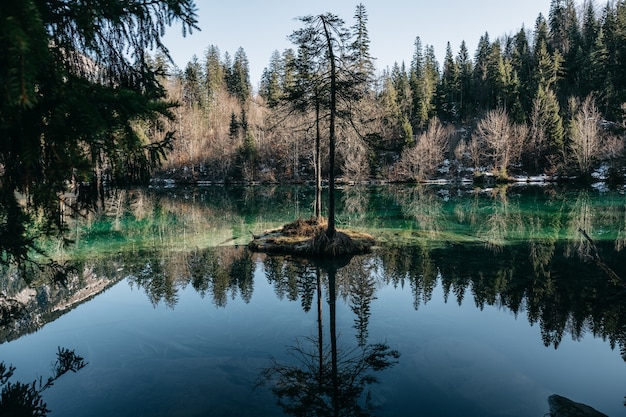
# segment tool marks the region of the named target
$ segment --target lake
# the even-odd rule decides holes
[[[372,253],[333,261],[264,255],[246,249],[251,235],[312,214],[314,190],[308,187],[232,187],[170,188],[120,191],[109,197],[100,211],[70,224],[75,244],[68,249],[50,241],[45,248],[76,271],[64,285],[40,285],[36,291],[26,289],[7,269],[0,280],[0,291],[25,303],[28,312],[0,328],[0,360],[17,368],[13,379],[27,383],[48,375],[58,346],[74,350],[88,362],[82,370],[62,376],[43,396],[52,416],[205,416],[350,415],[405,416],[544,416],[548,411],[548,396],[558,394],[612,416],[626,415],[626,289],[611,277],[626,278],[626,198],[623,190],[522,185],[488,189],[440,185],[427,186],[389,185],[341,188],[338,193],[338,227],[368,231],[381,243]]]

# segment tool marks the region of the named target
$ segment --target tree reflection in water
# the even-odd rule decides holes
[[[544,345],[558,347],[563,337],[569,333],[574,340],[580,340],[587,332],[609,340],[611,346],[619,346],[626,360],[626,306],[623,289],[613,284],[597,266],[572,254],[572,246],[579,243],[560,240],[548,234],[538,232],[529,241],[497,247],[479,243],[429,248],[426,244],[398,245],[389,244],[370,255],[356,257],[348,265],[334,269],[322,268],[334,295],[345,300],[355,314],[354,324],[359,346],[364,347],[366,343],[371,301],[375,299],[375,287],[388,285],[411,288],[415,310],[429,302],[437,285],[442,285],[446,302],[451,296],[460,306],[471,293],[473,303],[480,309],[492,305],[510,310],[516,315],[525,314],[531,324],[539,324]],[[131,284],[142,288],[154,304],[162,302],[173,308],[177,302],[177,291],[189,284],[204,297],[208,297],[217,307],[225,307],[229,299],[239,295],[246,303],[252,298],[254,287],[254,270],[257,262],[261,261],[266,275],[278,299],[299,300],[304,311],[310,310],[319,289],[316,266],[287,260],[283,257],[254,255],[242,247],[222,247],[146,258],[132,266],[130,260],[125,262]],[[620,276],[626,276],[626,266],[614,250],[613,243],[598,241],[598,246],[606,262]],[[331,271],[335,280],[336,289],[330,284]],[[527,222],[527,228],[541,227]]]
[[[153,305],[157,306],[161,302],[173,309],[178,302],[178,291],[189,283],[202,297],[209,296],[216,307],[226,307],[228,299],[240,295],[245,302],[249,302],[254,291],[254,276],[255,262],[251,253],[244,247],[210,248],[190,252],[168,251],[157,253],[146,253],[142,254],[140,263],[127,264],[127,268],[130,272],[128,279],[129,285],[141,288],[145,291]]]
[[[357,330],[358,347],[350,348],[339,348],[336,326],[337,272],[350,263],[349,259],[340,260],[314,261],[310,264],[300,264],[304,283],[308,282],[311,276],[315,276],[317,307],[317,335],[296,341],[295,345],[288,348],[288,353],[294,362],[287,364],[272,359],[272,365],[261,372],[261,384],[269,385],[276,396],[278,403],[286,413],[297,416],[369,416],[374,408],[369,392],[364,394],[367,385],[379,382],[373,372],[383,370],[395,364],[401,354],[384,343],[367,344],[367,323],[369,319],[369,303],[373,298],[373,287],[370,280],[365,282],[364,289],[358,286],[359,279],[348,283],[351,292],[352,309],[356,314],[355,326]],[[322,272],[326,273],[328,280],[327,285],[329,309],[329,342],[325,344],[322,315]],[[279,257],[273,257],[265,262],[275,266],[285,259]],[[276,269],[268,269],[268,276],[271,281],[276,278]]]
[[[475,304],[479,310],[491,305],[511,311],[515,316],[526,316],[530,324],[539,326],[544,346],[559,347],[563,338],[582,339],[587,333],[605,339],[626,358],[626,304],[623,289],[614,285],[595,264],[584,259],[589,256],[589,244],[577,230],[584,229],[594,238],[605,262],[621,277],[626,277],[623,254],[626,238],[626,209],[624,196],[593,191],[541,190],[511,187],[485,191],[403,187],[368,189],[352,189],[344,195],[344,219],[372,229],[382,236],[383,246],[370,255],[357,257],[346,265],[331,267],[250,253],[245,247],[207,247],[247,233],[258,224],[271,224],[267,213],[284,215],[288,203],[277,204],[270,192],[267,198],[245,194],[231,194],[218,190],[207,190],[192,198],[171,198],[161,195],[149,200],[147,192],[126,200],[134,215],[119,215],[113,224],[84,229],[76,238],[80,257],[74,269],[115,282],[125,277],[132,286],[141,288],[154,305],[163,303],[172,309],[179,301],[179,290],[192,286],[205,300],[220,308],[236,297],[248,303],[254,295],[255,272],[262,268],[278,299],[299,302],[305,312],[317,308],[321,325],[321,298],[326,295],[331,303],[344,301],[354,314],[356,348],[338,349],[336,337],[328,337],[330,328],[297,342],[290,352],[302,375],[316,382],[326,378],[326,387],[332,387],[333,352],[335,352],[338,380],[371,381],[351,376],[354,371],[367,376],[378,370],[367,361],[380,353],[385,360],[394,360],[387,345],[368,344],[370,305],[379,287],[392,286],[411,290],[415,310],[429,302],[440,284],[445,301]],[[72,295],[85,278],[82,272],[61,291],[50,285],[45,293],[40,290],[32,303],[23,305],[16,302],[25,284],[11,279],[10,271],[0,271],[0,340],[11,340],[58,316],[49,313],[63,294]],[[108,243],[120,241],[123,228],[128,246],[99,251],[88,244],[99,235]],[[355,391],[339,387],[339,392],[356,392],[361,400],[365,390],[363,386]],[[280,194],[278,200],[293,201],[288,195]],[[239,198],[256,204],[237,205]],[[263,189],[254,188],[246,191],[260,193]],[[38,316],[23,311],[40,311]]]
[[[52,366],[53,376],[44,381],[41,377],[35,380],[31,383],[11,382],[15,369],[11,364],[7,367],[4,362],[0,362],[0,415],[10,417],[46,417],[50,411],[43,399],[43,392],[53,386],[56,380],[68,372],[76,372],[87,365],[82,357],[78,356],[73,350],[59,347],[57,353],[57,359]]]

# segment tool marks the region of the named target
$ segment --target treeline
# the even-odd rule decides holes
[[[548,18],[539,15],[533,29],[521,28],[515,33],[492,40],[487,32],[480,39],[473,57],[463,41],[456,55],[449,43],[442,64],[437,61],[434,48],[415,38],[413,58],[408,65],[402,61],[378,73],[369,52],[366,8],[360,3],[356,8],[353,25],[347,29],[342,56],[349,57],[363,93],[343,102],[337,148],[337,168],[345,179],[357,181],[373,178],[392,180],[423,180],[435,178],[479,178],[488,174],[504,180],[514,175],[547,175],[553,178],[588,178],[599,169],[607,179],[624,182],[624,149],[626,121],[626,1],[611,1],[599,10],[591,0],[578,5],[572,0],[552,0]],[[190,180],[283,182],[314,179],[314,144],[318,122],[325,123],[323,96],[318,102],[322,107],[322,118],[313,114],[321,108],[300,105],[303,96],[293,96],[316,77],[307,66],[305,38],[292,35],[296,48],[274,52],[255,92],[251,84],[246,53],[240,48],[233,56],[209,45],[202,59],[194,57],[183,70],[176,70],[164,79],[171,99],[178,101],[177,119],[171,127],[179,138],[161,175]]]

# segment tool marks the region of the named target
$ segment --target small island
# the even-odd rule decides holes
[[[366,233],[349,230],[335,230],[331,236],[328,232],[328,222],[324,219],[313,218],[307,219],[298,219],[280,228],[267,231],[259,235],[253,235],[253,239],[248,245],[251,250],[261,252],[279,254],[287,254],[305,256],[338,257],[355,255],[369,252],[376,244],[374,237]]]

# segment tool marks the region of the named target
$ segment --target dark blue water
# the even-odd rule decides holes
[[[295,273],[292,284],[271,282],[261,258],[254,255],[253,292],[245,296],[231,285],[225,297],[216,297],[210,288],[203,294],[190,283],[175,286],[175,303],[158,302],[130,277],[36,332],[0,346],[0,357],[17,368],[16,379],[25,380],[48,373],[58,345],[72,348],[89,362],[83,370],[65,375],[43,396],[54,416],[177,416],[282,415],[268,381],[263,382],[262,371],[276,363],[307,367],[290,353],[296,345],[315,356],[319,350],[317,296],[313,290],[308,312],[303,307],[303,284]],[[364,263],[371,279],[365,337],[358,323],[358,306],[350,289],[355,289],[350,265],[338,271],[335,319],[337,350],[355,355],[368,344],[383,343],[400,354],[397,362],[380,371],[368,370],[379,382],[366,385],[361,398],[370,392],[373,415],[543,416],[548,410],[547,397],[556,393],[590,405],[610,415],[623,415],[622,401],[626,391],[626,363],[609,342],[586,331],[574,338],[566,330],[557,347],[543,344],[542,319],[531,325],[524,305],[515,313],[500,300],[477,307],[475,281],[462,291],[443,293],[441,271],[424,288],[408,277],[398,282],[388,282],[378,256],[353,260],[360,272]],[[330,352],[330,316],[328,280],[322,280],[323,351]]]
[[[583,255],[588,248],[572,227],[585,224],[595,237],[604,260],[619,276],[626,276],[626,266],[620,244],[624,218],[623,196],[583,195],[581,206],[576,198],[544,194],[451,198],[449,194],[394,193],[394,203],[374,189],[364,204],[370,211],[345,213],[338,217],[381,232],[385,239],[381,249],[336,266],[252,253],[240,246],[193,248],[203,237],[185,216],[194,211],[183,205],[174,228],[150,226],[150,233],[161,233],[152,251],[131,249],[99,257],[94,271],[106,275],[109,270],[123,277],[116,285],[32,332],[0,344],[0,360],[17,368],[13,379],[25,382],[50,375],[58,346],[72,349],[89,363],[82,370],[64,375],[42,395],[53,416],[274,416],[290,411],[292,415],[467,416],[544,416],[548,411],[548,397],[554,393],[591,406],[611,416],[625,415],[626,373],[626,290],[612,283],[604,271]],[[194,239],[190,249],[160,249],[185,223],[185,239]],[[245,220],[235,228],[240,240],[254,220]],[[376,363],[371,354],[377,346],[385,353]],[[233,212],[224,212],[227,222],[238,222]],[[208,222],[201,209],[194,217]],[[219,240],[229,234],[219,228]]]

